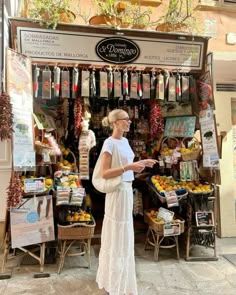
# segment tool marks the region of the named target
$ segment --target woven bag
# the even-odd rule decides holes
[[[97,161],[93,172],[92,181],[93,186],[99,191],[103,193],[110,193],[118,189],[121,183],[122,178],[121,175],[112,178],[106,179],[101,177],[100,173],[101,167],[101,159],[103,152],[102,150]],[[112,159],[111,168],[115,168],[122,167],[119,155],[117,148],[115,144],[113,144],[112,153]]]

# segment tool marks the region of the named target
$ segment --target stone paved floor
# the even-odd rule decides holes
[[[220,294],[231,295],[236,295],[236,266],[224,258],[222,254],[236,254],[236,238],[217,239],[217,247],[218,261],[208,261],[188,262],[184,260],[184,253],[181,253],[181,260],[176,260],[174,249],[161,249],[159,262],[153,262],[153,251],[144,251],[141,243],[136,244],[136,264],[138,287],[138,295],[185,295],[189,294],[194,295],[216,295]],[[51,277],[45,278],[34,278],[34,274],[39,272],[39,265],[17,265],[17,259],[8,262],[7,267],[7,271],[12,271],[12,275],[10,279],[6,280],[0,280],[0,295],[41,295],[97,295],[104,294],[104,290],[99,290],[95,282],[95,278],[98,262],[97,256],[99,251],[99,245],[93,245],[91,256],[92,265],[90,269],[85,268],[86,264],[85,257],[66,257],[65,264],[61,274],[57,274],[57,264],[45,264],[44,273],[49,273]],[[195,254],[209,254],[210,249],[206,249],[202,247],[195,247]],[[2,260],[2,254],[1,252],[0,264]]]

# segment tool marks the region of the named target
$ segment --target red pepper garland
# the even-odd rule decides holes
[[[74,132],[75,138],[78,138],[80,133],[80,129],[82,118],[82,105],[80,99],[80,97],[78,97],[75,99],[74,108]]]
[[[6,93],[2,93],[0,96],[0,137],[1,141],[9,139],[11,139],[13,131],[13,121],[12,106],[10,102],[10,97]]]
[[[21,182],[20,181],[19,175],[17,172],[13,172],[11,177],[9,185],[7,188],[7,198],[6,203],[7,201],[7,208],[13,207],[17,206],[20,202],[22,198]]]
[[[152,140],[163,133],[164,129],[164,122],[163,118],[161,114],[161,109],[157,102],[153,101],[150,101],[150,109],[149,116],[150,134],[150,139]]]

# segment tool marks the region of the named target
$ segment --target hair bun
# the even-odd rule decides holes
[[[103,118],[102,123],[103,126],[106,127],[110,126],[109,121],[107,116]]]

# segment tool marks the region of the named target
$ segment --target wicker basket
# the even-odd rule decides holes
[[[92,218],[92,224],[80,223],[76,223],[69,225],[65,226],[57,224],[58,231],[58,239],[65,240],[70,240],[85,239],[89,239],[93,237],[96,224],[94,218]]]
[[[196,137],[191,138],[187,137],[186,137],[182,139],[181,143],[181,147],[186,147],[187,143],[189,140],[193,140],[193,143],[194,147],[192,151],[187,153],[183,153],[181,154],[183,162],[184,161],[198,160],[201,153],[201,147],[200,143]]]
[[[179,146],[179,140],[177,138],[173,137],[166,137],[164,138],[163,139],[161,145],[160,154],[163,156],[168,156],[172,155],[173,152],[175,148]],[[169,149],[169,151],[164,152],[165,147],[166,145]],[[172,144],[170,144],[169,140],[172,140]]]
[[[162,223],[158,223],[153,221],[147,213],[151,210],[149,209],[144,211],[144,222],[148,224],[152,229],[158,232],[163,233],[164,231],[164,224]],[[180,224],[180,233],[182,233],[184,232],[184,228],[185,220],[178,216],[175,216],[178,218],[175,218],[181,221],[177,222],[173,222]]]
[[[166,203],[166,199],[165,195],[163,195],[157,191],[157,189],[152,185],[150,180],[147,180],[146,182],[149,190],[157,196],[162,203]],[[179,202],[180,201],[183,199],[186,199],[188,195],[188,191],[181,189],[180,191],[176,191],[177,197]]]
[[[74,167],[68,166],[59,166],[57,163],[57,170],[67,171],[78,172],[78,169],[76,163],[76,157],[74,153],[70,150],[69,153],[71,156],[73,160],[73,163],[70,164],[74,164]],[[59,161],[63,162],[61,161],[66,160],[63,157],[63,155],[61,155]]]

